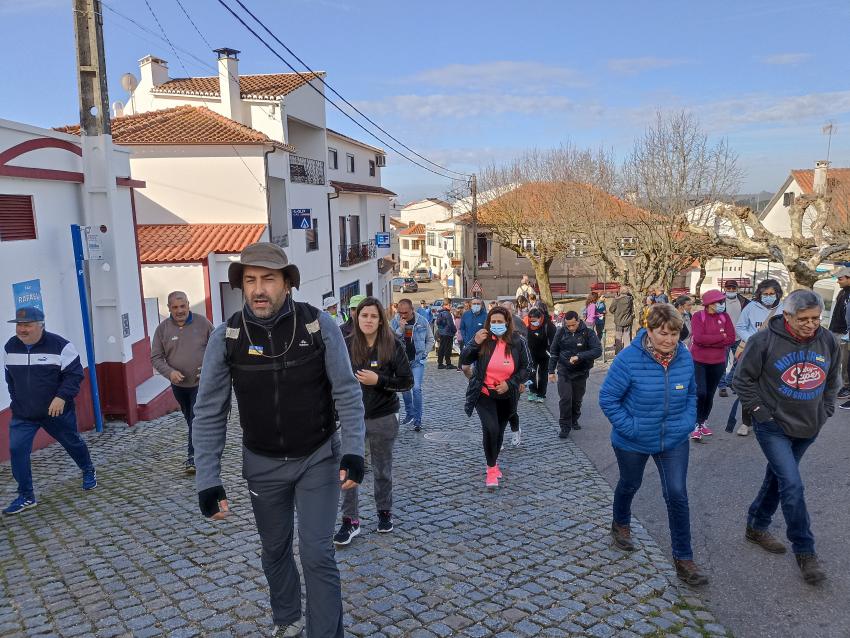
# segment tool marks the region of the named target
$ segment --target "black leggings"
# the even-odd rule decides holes
[[[715,393],[721,379],[725,375],[726,363],[710,364],[706,364],[694,362],[695,381],[697,388],[697,423],[703,423],[707,420],[712,410]]]
[[[508,421],[515,411],[512,401],[507,397],[503,398],[495,398],[482,394],[477,402],[476,407],[482,426],[484,452],[488,468],[496,465],[503,441],[505,431]]]
[[[454,335],[438,335],[438,346],[437,359],[439,364],[451,365],[452,346],[454,338]]]
[[[542,358],[532,357],[532,372],[531,379],[532,383],[529,388],[529,391],[541,397],[545,397],[548,383],[548,371],[549,357],[544,354]]]

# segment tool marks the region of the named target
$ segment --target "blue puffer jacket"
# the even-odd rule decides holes
[[[611,441],[614,447],[629,451],[651,454],[675,447],[688,439],[696,420],[696,390],[693,361],[686,347],[680,341],[676,354],[666,371],[644,348],[642,343],[647,330],[641,329],[628,347],[615,357],[600,390],[599,405],[612,425]]]

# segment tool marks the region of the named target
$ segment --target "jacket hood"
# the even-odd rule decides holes
[[[768,329],[778,337],[783,339],[793,344],[798,347],[814,343],[822,339],[824,335],[828,335],[828,330],[822,326],[817,330],[813,338],[806,342],[798,341],[785,329],[784,321],[784,315],[780,314],[771,318],[768,323]],[[830,339],[833,337],[829,335]]]

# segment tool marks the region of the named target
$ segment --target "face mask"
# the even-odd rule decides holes
[[[534,321],[530,322],[531,326],[535,327],[539,327],[541,324],[541,322],[539,321]]]
[[[724,294],[726,294],[726,298],[731,300],[736,298],[737,297],[737,293],[735,292],[730,292],[728,291]]]
[[[471,308],[472,308],[473,312],[477,314],[482,310],[482,306],[478,304],[473,304]]]
[[[777,295],[762,295],[761,300],[762,304],[766,306],[773,306],[777,300]]]
[[[715,311],[716,313],[720,313],[725,312],[726,308],[726,306],[725,302],[721,303],[716,303],[715,306]]]
[[[490,332],[497,336],[501,336],[505,334],[507,330],[507,324],[490,324]]]

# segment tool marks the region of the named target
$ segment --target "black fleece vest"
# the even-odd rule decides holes
[[[226,334],[227,356],[240,415],[244,445],[251,451],[265,456],[298,458],[309,455],[321,446],[335,431],[335,423],[332,390],[325,368],[325,349],[318,323],[318,310],[308,304],[296,302],[294,311],[282,318],[270,329],[242,318],[242,312],[235,313],[228,321]]]

